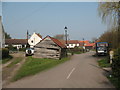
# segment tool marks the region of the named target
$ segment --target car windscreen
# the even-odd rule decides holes
[[[98,50],[103,51],[107,49],[106,47],[98,47]]]

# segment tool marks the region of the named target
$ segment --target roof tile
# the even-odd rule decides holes
[[[5,39],[5,44],[27,44],[27,39]]]

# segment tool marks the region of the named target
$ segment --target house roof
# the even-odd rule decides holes
[[[66,43],[66,41],[64,40],[59,40],[61,43],[65,45]]]
[[[27,39],[5,39],[5,44],[27,44]]]
[[[68,40],[67,43],[70,44],[79,44],[79,41],[77,40]]]
[[[39,33],[35,33],[41,38],[42,40],[42,37]]]
[[[79,41],[77,40],[67,40],[67,43],[70,44],[79,44]],[[64,44],[66,44],[66,41],[64,40],[58,40]]]
[[[54,42],[59,46],[63,48],[66,48],[65,44],[64,44],[60,41],[59,40],[49,36],[51,39],[52,41],[53,39],[53,43]]]
[[[86,46],[94,46],[96,44],[94,43],[90,43],[88,44],[84,45]]]
[[[59,40],[49,36],[47,36],[40,41],[41,42],[45,39],[49,37],[52,41],[62,48],[66,48],[65,44],[64,44]]]
[[[88,43],[90,42],[87,40],[83,40],[85,41],[79,41],[79,43],[83,43],[83,42],[87,44]]]

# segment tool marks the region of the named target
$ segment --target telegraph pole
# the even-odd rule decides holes
[[[65,35],[66,45],[66,49],[68,44],[67,39],[67,29],[66,25],[64,29],[65,31]],[[67,49],[66,51],[66,57],[67,55]]]
[[[29,33],[27,29],[27,43],[26,48],[30,47],[29,46],[28,41],[29,37]]]
[[[83,39],[83,54],[84,52],[84,37]]]
[[[66,46],[68,45],[67,40],[67,27],[65,26],[64,30],[65,28],[65,34]]]
[[[28,39],[29,33],[27,29],[27,41]]]

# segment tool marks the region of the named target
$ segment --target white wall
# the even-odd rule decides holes
[[[23,48],[23,46],[23,45],[19,44],[15,44],[17,45],[12,45],[12,46],[17,48],[18,49]],[[5,45],[5,47],[8,47],[10,45]],[[24,47],[26,47],[26,46],[25,44]]]
[[[42,38],[41,38],[34,32],[33,34],[28,41],[28,42],[31,47],[34,46],[42,40]]]
[[[79,44],[68,44],[67,48],[74,48],[75,46],[79,47]]]
[[[5,42],[5,38],[4,31],[2,25],[2,20],[1,19],[2,19],[0,15],[0,47],[0,48],[4,48]]]

